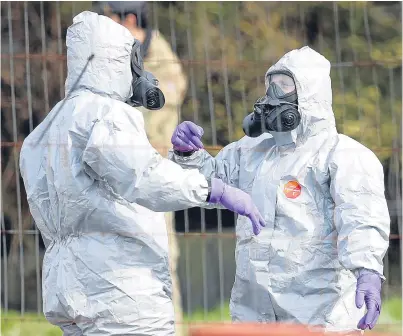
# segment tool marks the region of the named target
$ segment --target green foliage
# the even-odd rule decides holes
[[[401,107],[401,70],[402,48],[400,16],[401,16],[401,3],[344,2],[177,2],[174,12],[162,9],[163,4],[156,4],[159,29],[166,35],[176,36],[177,51],[184,63],[191,88],[182,110],[182,119],[194,120],[206,128],[205,144],[225,145],[244,136],[241,126],[245,115],[251,112],[254,101],[264,93],[264,75],[267,69],[288,51],[308,44],[332,62],[333,106],[339,131],[352,137],[374,150],[381,160],[389,158],[394,139],[400,139]],[[306,25],[316,14],[317,30],[316,38],[309,40],[308,35],[315,29]],[[172,27],[172,17],[176,23]],[[214,127],[217,133],[214,138]]]

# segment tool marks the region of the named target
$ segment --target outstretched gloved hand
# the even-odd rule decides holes
[[[381,306],[381,287],[382,283],[381,276],[375,272],[367,270],[363,270],[360,274],[357,281],[356,296],[356,300],[355,298],[357,308],[361,308],[365,302],[367,312],[359,322],[357,326],[360,329],[364,330],[368,327],[372,330],[377,321],[380,314]]]
[[[258,235],[263,227],[265,227],[264,220],[256,206],[254,204],[250,196],[250,195],[239,189],[230,186],[225,184],[222,180],[215,178],[211,179],[211,191],[209,199],[207,201],[211,203],[217,203],[234,212],[247,217],[251,220],[254,234]]]
[[[197,125],[190,121],[184,121],[176,127],[171,139],[171,143],[173,144],[173,149],[181,152],[185,152],[196,151],[203,148],[203,145],[200,139],[203,136],[204,132],[203,128]]]

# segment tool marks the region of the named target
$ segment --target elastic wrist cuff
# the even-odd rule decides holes
[[[214,203],[220,203],[222,197],[225,191],[225,185],[221,179],[213,178],[211,180],[211,193],[209,198],[209,202]]]
[[[195,154],[195,151],[183,152],[179,151],[174,149],[174,154],[178,156],[184,157],[188,157],[192,155],[194,152]]]

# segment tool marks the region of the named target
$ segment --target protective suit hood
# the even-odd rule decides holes
[[[66,40],[67,52],[67,65],[68,71],[65,88],[66,88],[66,94],[71,90],[73,85],[87,62],[88,57],[93,53],[95,56],[88,66],[79,83],[77,90],[88,90],[94,93],[114,99],[124,101],[129,97],[131,91],[132,75],[130,64],[132,47],[134,42],[134,38],[130,32],[126,28],[107,17],[89,11],[85,11],[74,17],[72,25],[68,28]]]
[[[281,70],[287,70],[293,74],[294,79],[298,96],[298,108],[301,115],[301,123],[296,129],[290,132],[281,133],[271,132],[278,145],[294,142],[297,145],[306,142],[307,139],[321,132],[336,133],[335,119],[332,108],[332,94],[330,74],[330,63],[326,58],[309,47],[306,46],[302,48],[293,50],[284,55],[281,59],[266,72],[265,79],[266,91],[268,87],[268,74],[274,71]]]

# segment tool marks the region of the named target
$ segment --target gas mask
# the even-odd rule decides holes
[[[138,40],[135,40],[132,50],[131,57],[131,69],[133,78],[132,85],[132,96],[128,99],[127,103],[134,107],[142,106],[150,110],[159,110],[165,105],[165,98],[163,92],[158,87],[158,81],[153,74],[144,70],[143,60],[142,59],[140,50],[141,44]]]
[[[254,109],[252,113],[245,117],[243,124],[243,129],[245,134],[250,137],[257,137],[266,132],[289,132],[297,128],[301,120],[301,116],[298,110],[298,100],[295,83],[292,74],[287,71],[274,71],[268,75],[268,81],[269,85],[266,92],[266,95],[258,99],[254,105]]]

